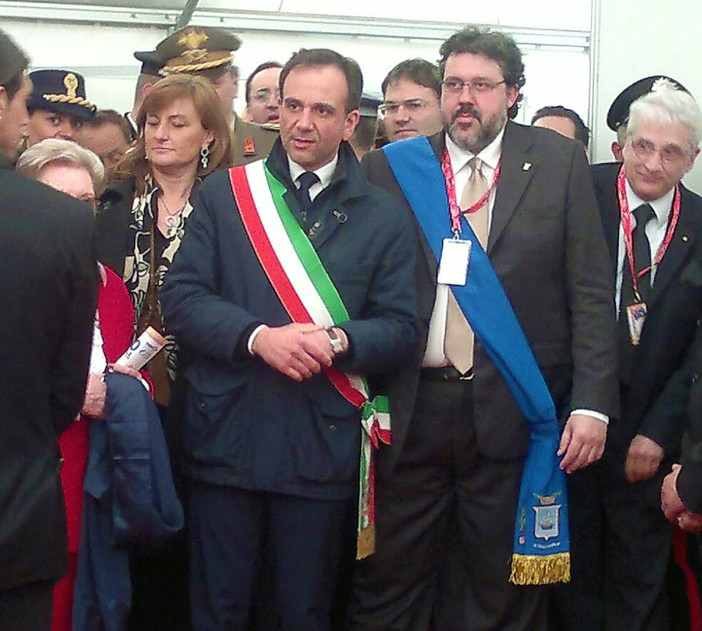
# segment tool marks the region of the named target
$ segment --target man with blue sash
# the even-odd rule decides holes
[[[469,26],[449,38],[441,47],[443,133],[389,145],[366,156],[362,165],[369,180],[399,197],[417,217],[419,250],[417,274],[421,343],[414,361],[382,385],[391,400],[394,444],[378,458],[376,554],[358,564],[350,615],[352,631],[468,631],[542,629],[546,626],[544,589],[536,585],[569,579],[565,475],[597,460],[603,452],[609,418],[617,413],[617,398],[613,285],[604,236],[582,146],[549,130],[523,127],[507,120],[516,115],[524,78],[521,54],[511,36]]]
[[[331,598],[349,507],[362,485],[365,499],[359,553],[371,553],[373,540],[373,462],[370,442],[388,441],[387,411],[374,401],[379,423],[366,415],[368,394],[362,375],[395,369],[411,358],[417,340],[413,219],[391,195],[366,183],[348,141],[358,121],[363,82],[357,63],[327,49],[300,50],[281,70],[281,137],[266,160],[211,175],[198,192],[197,208],[160,295],[168,328],[194,351],[194,361],[186,373],[190,385],[183,428],[186,473],[190,479],[189,523],[193,628],[199,631],[247,631],[260,550],[267,556],[271,569],[265,593],[273,593],[285,631],[329,631]]]

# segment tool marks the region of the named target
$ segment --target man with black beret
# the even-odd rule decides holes
[[[47,138],[57,138],[74,141],[76,133],[81,129],[84,121],[94,118],[96,107],[86,99],[85,80],[81,74],[68,70],[48,69],[31,72],[29,76],[34,87],[27,101],[27,108],[30,115],[28,130],[27,147],[32,146]]]
[[[620,414],[612,422],[603,459],[592,467],[569,476],[572,576],[571,584],[556,587],[553,614],[558,620],[552,629],[568,631],[593,630],[669,631],[670,592],[667,582],[672,545],[687,545],[684,533],[670,526],[660,509],[660,482],[678,460],[686,415],[688,369],[685,360],[702,312],[702,223],[702,199],[680,183],[695,162],[702,133],[702,113],[692,97],[678,82],[660,75],[636,81],[616,98],[606,119],[610,128],[624,129],[621,148],[623,162],[593,166],[595,190],[614,272],[615,288],[614,301],[618,309]]]
[[[617,139],[611,143],[611,150],[616,162],[622,162],[622,149],[625,143],[626,135],[626,124],[628,120],[629,107],[633,101],[651,91],[655,82],[661,79],[666,79],[679,89],[687,92],[686,88],[676,80],[666,75],[653,75],[638,80],[625,88],[613,101],[608,111],[606,121],[609,128],[617,134]]]

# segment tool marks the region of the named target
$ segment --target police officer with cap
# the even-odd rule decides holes
[[[233,110],[233,102],[237,95],[239,72],[233,61],[232,53],[240,48],[241,40],[234,34],[224,29],[209,27],[188,26],[175,32],[158,44],[156,54],[163,62],[161,74],[166,75],[178,73],[196,74],[209,79],[220,98],[225,115],[234,133],[234,164],[244,164],[267,156],[278,136],[277,131],[243,121]]]
[[[654,85],[657,81],[666,80],[679,90],[688,91],[685,87],[673,78],[663,75],[652,75],[636,81],[624,89],[613,101],[607,113],[607,126],[617,134],[617,139],[611,143],[611,150],[616,161],[622,162],[622,151],[626,135],[626,124],[628,120],[629,110],[631,103],[640,97],[652,91]]]
[[[33,84],[32,92],[26,102],[30,117],[28,128],[27,146],[31,146],[47,138],[58,138],[75,141],[75,134],[82,126],[84,121],[94,117],[97,108],[86,99],[85,80],[81,74],[68,70],[49,69],[32,72],[29,76]]]

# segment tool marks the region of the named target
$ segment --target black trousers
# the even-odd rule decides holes
[[[669,627],[666,579],[671,549],[671,526],[666,520],[656,501],[656,493],[647,493],[649,486],[653,491],[657,485],[647,482],[632,485],[626,479],[624,469],[625,455],[623,451],[610,449],[606,451],[601,461],[568,477],[571,547],[571,583],[552,587],[550,591],[551,628],[555,631],[667,631]]]
[[[400,459],[390,479],[379,479],[377,489],[377,547],[374,555],[358,563],[352,596],[349,626],[351,631],[426,631],[431,627],[437,631],[469,631],[545,629],[545,591],[539,587],[520,587],[508,583],[516,511],[523,460],[495,460],[484,457],[477,448],[472,409],[472,382],[437,382],[424,380],[420,382],[414,413]]]
[[[324,501],[192,482],[190,493],[190,515],[191,609],[193,628],[197,631],[244,631],[248,629],[262,542],[266,543],[275,596],[283,631],[328,631],[330,627],[332,593],[335,587],[346,501]]]
[[[21,586],[0,591],[0,630],[5,631],[50,631],[52,624],[53,602],[53,582],[41,582]]]

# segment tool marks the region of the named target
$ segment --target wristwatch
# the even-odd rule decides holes
[[[331,344],[332,349],[335,355],[338,354],[343,353],[346,349],[344,342],[333,327],[326,329],[326,331],[329,336]]]

